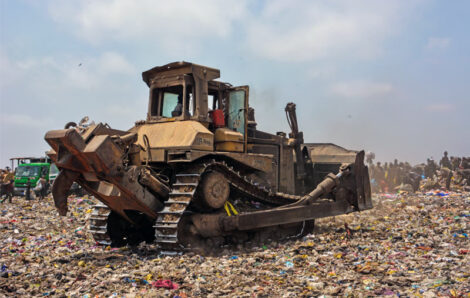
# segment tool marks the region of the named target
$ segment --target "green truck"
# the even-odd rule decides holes
[[[10,159],[13,165],[15,160],[17,164],[15,169],[14,194],[22,196],[24,195],[27,187],[27,182],[30,178],[31,186],[31,190],[36,187],[39,179],[42,175],[49,182],[49,174],[51,163],[49,158],[44,157],[40,158],[30,157],[18,157]]]

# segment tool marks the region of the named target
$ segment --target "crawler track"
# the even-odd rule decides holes
[[[242,175],[232,167],[228,165],[223,161],[210,160],[182,171],[176,174],[176,180],[169,195],[169,199],[165,203],[164,209],[160,213],[154,226],[155,230],[156,241],[161,248],[161,254],[172,255],[180,253],[185,249],[179,238],[179,231],[181,228],[183,215],[188,212],[188,207],[195,197],[199,183],[204,172],[211,170],[215,170],[223,173],[232,187],[236,189],[243,195],[253,200],[261,202],[270,205],[279,206],[295,202],[301,197],[277,192],[275,193],[263,186],[258,185],[247,177]]]
[[[293,195],[288,194],[279,192],[274,192],[270,189],[264,186],[257,185],[254,181],[247,177],[240,174],[240,172],[235,170],[232,166],[228,166],[226,162],[222,161],[213,161],[205,168],[212,168],[216,169],[224,174],[229,181],[231,185],[245,195],[250,197],[256,200],[261,202],[279,206],[295,202],[301,199],[301,196]]]
[[[97,203],[99,204],[93,206],[93,210],[89,219],[89,231],[92,235],[94,239],[98,244],[105,245],[111,245],[112,242],[107,231],[107,223],[108,217],[111,211],[107,206],[101,203]]]
[[[154,224],[156,241],[162,249],[160,253],[170,255],[179,253],[183,248],[178,239],[178,232],[180,223],[184,213],[192,200],[194,196],[201,177],[201,168],[194,168],[186,173],[181,173],[176,175],[176,180],[169,195],[169,199],[165,203],[164,209],[160,212],[155,225]]]
[[[188,208],[195,198],[201,178],[206,171],[217,171],[224,174],[230,185],[239,192],[243,196],[259,202],[273,206],[280,206],[296,202],[302,197],[272,191],[267,187],[259,185],[230,166],[224,161],[210,160],[206,160],[198,164],[187,167],[176,174],[172,189],[162,211],[161,210],[154,225],[156,242],[161,247],[161,253],[167,255],[174,255],[183,252],[184,248],[180,239],[181,235],[180,232],[184,224],[182,220],[184,215],[192,211]],[[108,232],[108,220],[111,210],[105,205],[100,203],[94,206],[90,219],[90,231],[96,242],[102,245],[111,245],[112,241]]]

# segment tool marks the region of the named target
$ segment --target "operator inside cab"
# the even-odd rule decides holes
[[[171,114],[172,118],[173,117],[181,116],[183,107],[182,100],[180,95],[178,95],[178,102],[175,107]]]
[[[194,106],[193,101],[194,100],[191,86],[187,86],[184,89],[183,86],[173,86],[165,88],[155,88],[152,93],[153,93],[151,104],[151,116],[159,116],[165,118],[173,118],[182,116],[184,111],[184,116],[189,117],[193,115],[192,111]],[[183,103],[183,98],[186,100]]]

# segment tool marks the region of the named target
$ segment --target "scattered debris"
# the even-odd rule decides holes
[[[69,198],[70,214],[67,218],[58,217],[51,197],[41,201],[26,201],[21,198],[14,198],[13,203],[3,203],[0,210],[0,295],[5,296],[96,296],[181,296],[284,296],[353,295],[374,296],[398,295],[427,297],[436,296],[466,297],[470,291],[470,244],[469,240],[470,208],[470,193],[431,191],[427,193],[383,195],[374,197],[374,209],[363,212],[317,220],[315,232],[301,239],[277,242],[267,241],[263,246],[254,248],[224,247],[218,255],[203,256],[192,253],[172,257],[160,256],[156,244],[142,244],[136,247],[115,248],[98,246],[87,232],[86,221],[96,200],[88,197]]]

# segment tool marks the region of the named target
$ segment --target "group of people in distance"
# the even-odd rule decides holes
[[[394,192],[400,190],[411,192],[415,192],[419,190],[442,189],[450,190],[452,188],[464,190],[470,190],[470,157],[449,157],[446,150],[438,165],[432,158],[428,158],[426,163],[421,163],[413,166],[408,162],[398,162],[397,158],[393,162],[382,164],[380,161],[375,164],[370,156],[367,160],[369,168],[369,173],[371,180],[372,192]]]

